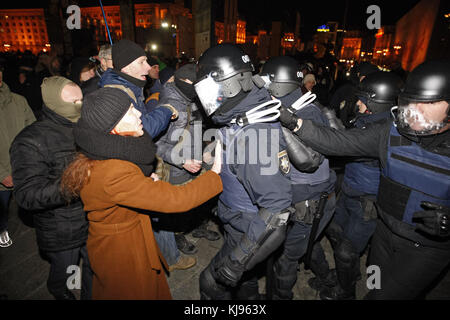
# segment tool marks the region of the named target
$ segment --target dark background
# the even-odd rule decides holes
[[[300,35],[303,42],[311,39],[317,27],[329,21],[338,21],[341,29],[346,15],[346,30],[366,29],[366,20],[370,15],[366,13],[367,7],[374,4],[379,6],[381,10],[381,25],[393,25],[408,11],[417,4],[420,0],[338,0],[332,1],[326,0],[299,0],[295,1],[279,0],[238,0],[238,12],[240,17],[247,22],[247,32],[254,34],[260,29],[271,30],[271,21],[283,21],[283,30],[293,32],[295,28],[296,12],[300,12],[301,18]],[[17,8],[45,8],[50,0],[32,1],[16,0],[14,1],[2,1],[0,8],[8,9]],[[224,0],[212,0],[217,8],[216,17],[223,20],[223,8]],[[98,6],[100,1],[94,0],[78,0],[79,6]],[[169,0],[162,1],[158,0],[135,0],[134,3],[161,3],[174,2]],[[103,5],[119,5],[119,0],[102,0]],[[185,0],[185,7],[191,8],[193,0]],[[348,7],[347,14],[344,13]]]

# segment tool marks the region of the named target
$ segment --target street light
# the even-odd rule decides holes
[[[161,27],[166,28],[168,28],[168,23],[166,22],[162,22],[161,25]]]
[[[151,49],[155,51],[156,49],[157,51],[157,45],[156,44],[152,44],[151,47]]]

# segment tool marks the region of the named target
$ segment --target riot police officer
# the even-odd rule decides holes
[[[321,152],[338,155],[367,156],[379,158],[382,169],[376,204],[379,216],[375,232],[372,239],[369,263],[378,267],[380,284],[367,294],[366,299],[414,299],[423,295],[429,286],[450,263],[450,165],[449,140],[450,62],[446,60],[425,62],[414,69],[408,76],[403,90],[398,97],[398,105],[395,121],[388,120],[368,126],[364,129],[354,129],[343,132],[316,126],[309,120],[302,120],[285,110],[281,111],[280,120],[292,129],[301,140]]]
[[[297,268],[299,259],[305,255],[310,237],[314,215],[318,209],[321,194],[326,194],[322,201],[326,201],[323,214],[318,226],[316,234],[311,236],[314,241],[332,218],[335,206],[334,186],[336,179],[334,171],[330,169],[328,159],[321,157],[322,161],[315,169],[304,172],[298,170],[292,165],[290,175],[293,193],[293,200],[296,210],[295,214],[291,217],[292,224],[288,226],[288,231],[281,254],[276,260],[273,270],[275,279],[273,283],[273,299],[293,299],[292,291],[297,279]],[[303,95],[301,90],[302,76],[299,65],[295,59],[287,56],[272,57],[265,63],[260,73],[261,77],[266,81],[266,86],[271,94],[282,102],[283,106],[287,107],[298,108],[298,110],[293,110],[294,114],[304,119],[309,119],[320,125],[330,126],[327,118],[315,104],[309,102],[314,100],[314,94],[309,100],[307,95]],[[315,273],[325,276],[329,269],[324,256],[311,259],[311,267]],[[303,97],[303,105],[298,105]],[[320,264],[314,263],[317,261],[324,262]],[[315,252],[324,254],[322,250]]]
[[[357,280],[360,276],[360,257],[367,245],[375,229],[377,214],[374,205],[378,189],[380,173],[379,160],[368,158],[360,158],[346,164],[343,182],[339,196],[334,217],[327,229],[328,234],[334,249],[334,257],[337,275],[337,285],[330,289],[325,287],[319,296],[323,299],[355,299],[355,289]],[[356,92],[358,99],[357,104],[359,112],[353,122],[355,127],[363,129],[370,124],[390,118],[390,110],[396,103],[397,96],[400,92],[401,79],[393,73],[379,71],[368,75],[359,85]]]
[[[277,120],[279,113],[279,101],[273,101],[258,75],[252,76],[253,66],[248,56],[236,45],[227,43],[211,47],[202,54],[198,61],[195,89],[206,113],[216,125],[220,126],[220,134],[224,149],[223,169],[221,174],[224,190],[218,200],[218,216],[223,223],[225,238],[224,245],[200,275],[200,291],[202,299],[259,299],[258,284],[253,268],[280,246],[285,237],[287,223],[291,210],[292,191],[288,176],[290,168],[280,124]]]

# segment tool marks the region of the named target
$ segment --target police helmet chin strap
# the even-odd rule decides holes
[[[390,110],[390,112],[394,120],[394,122],[393,122],[395,127],[397,127],[397,116],[395,112],[394,114],[394,111],[398,111],[398,106],[393,106]]]
[[[281,105],[281,101],[277,99],[274,99],[257,106],[232,120],[231,123],[235,123],[240,126],[244,126],[250,124],[268,122],[275,121],[280,115],[279,109]],[[257,111],[261,109],[265,110]]]

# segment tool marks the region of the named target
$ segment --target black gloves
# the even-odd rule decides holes
[[[283,126],[287,128],[292,131],[293,130],[297,127],[297,123],[299,118],[294,114],[287,108],[281,105],[280,110],[280,115],[279,120]]]
[[[231,259],[229,255],[222,259],[220,264],[215,271],[215,277],[216,281],[222,284],[227,286],[234,287],[237,285],[241,278],[243,273],[244,273],[245,269],[243,265],[237,261]]]
[[[413,221],[417,223],[416,230],[420,230],[428,234],[441,237],[450,237],[450,208],[440,205],[432,203],[426,201],[422,201],[421,206],[426,210],[413,213]]]

